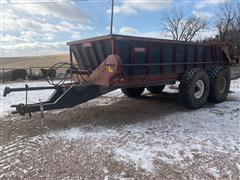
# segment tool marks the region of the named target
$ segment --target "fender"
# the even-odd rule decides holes
[[[101,63],[99,67],[94,70],[90,75],[88,79],[88,82],[92,84],[104,86],[111,86],[111,79],[117,75],[121,74],[123,67],[120,57],[117,55],[109,55],[106,60]]]

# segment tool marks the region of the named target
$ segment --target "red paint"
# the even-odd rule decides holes
[[[111,39],[112,47],[112,54],[115,55],[116,53],[116,45],[115,38],[113,38]]]
[[[148,74],[150,75],[143,75],[127,76],[123,76],[121,81],[121,78],[120,77],[118,81],[112,81],[111,85],[112,84],[114,86],[147,86],[151,84],[159,84],[162,80],[162,82],[166,81],[175,80],[179,80],[182,74],[170,74],[158,75],[154,75]]]
[[[123,68],[120,57],[116,55],[109,55],[106,60],[102,62],[100,66],[95,69],[90,75],[88,81],[90,83],[98,85],[106,86],[110,86],[111,84],[111,79],[122,72],[122,68]]]

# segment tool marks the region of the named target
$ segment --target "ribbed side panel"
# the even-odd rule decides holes
[[[81,43],[72,45],[70,45],[70,49],[73,54],[75,58],[77,63],[81,70],[93,70],[97,68],[107,57],[107,56],[111,54],[112,50],[111,49],[111,41],[109,40],[100,40],[98,41]]]
[[[123,73],[127,75],[135,75],[158,74],[167,74],[182,73],[195,67],[200,67],[206,69],[210,69],[212,66],[211,62],[214,62],[216,58],[221,60],[219,49],[215,50],[215,54],[212,53],[213,47],[200,44],[190,44],[166,42],[152,42],[136,40],[122,39],[116,40],[116,45],[117,53],[120,57],[124,66]],[[152,65],[146,65],[150,63]],[[136,51],[136,49],[139,50],[141,51]],[[206,62],[206,64],[203,63]]]

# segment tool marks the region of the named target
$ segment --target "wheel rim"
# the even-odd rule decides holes
[[[226,87],[226,79],[223,77],[222,76],[219,80],[219,87],[218,85],[219,91],[221,94],[225,91]]]
[[[204,88],[205,86],[203,81],[202,80],[198,80],[195,85],[195,89],[194,87],[195,91],[194,94],[195,98],[199,99],[200,98],[201,98],[204,92]]]

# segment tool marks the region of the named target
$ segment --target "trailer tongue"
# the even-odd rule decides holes
[[[22,91],[27,90],[25,91],[36,90],[51,89],[55,89],[55,90],[51,96],[47,101],[39,103],[31,104],[24,104],[12,105],[11,107],[17,108],[16,109],[16,110],[12,112],[14,114],[19,113],[20,115],[24,115],[27,113],[35,112],[40,111],[41,105],[42,104],[44,108],[44,110],[52,110],[57,109],[70,108],[100,96],[114,90],[113,88],[108,88],[100,86],[94,85],[89,86],[69,85],[63,85],[65,86],[53,87],[49,87],[43,88],[45,87],[23,88],[21,89]],[[11,91],[12,92],[21,90],[18,88],[13,88],[11,89],[7,87],[7,89]]]
[[[109,35],[100,37],[71,42],[67,43],[70,47],[70,58],[69,69],[65,72],[70,75],[73,83],[64,83],[65,79],[58,84],[50,83],[53,86],[45,87],[5,88],[4,96],[14,91],[24,91],[50,89],[56,89],[50,98],[45,102],[33,104],[24,104],[12,105],[16,110],[12,113],[18,113],[22,115],[26,113],[41,111],[41,106],[46,110],[69,108],[88,101],[118,88],[122,88],[123,93],[130,97],[136,97],[141,95],[145,87],[152,93],[160,93],[166,84],[172,84],[180,80],[179,95],[182,103],[188,107],[196,109],[201,107],[205,104],[210,93],[210,99],[216,102],[221,102],[226,98],[230,83],[228,66],[232,64],[229,48],[229,45],[225,43],[217,44],[208,44],[157,39],[117,35]],[[53,66],[53,68],[60,67],[62,63]],[[76,65],[72,64],[75,60]]]

